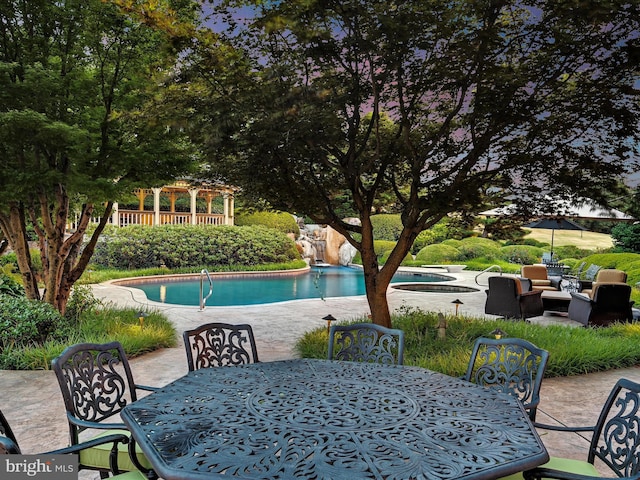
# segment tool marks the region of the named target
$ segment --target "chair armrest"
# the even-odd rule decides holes
[[[534,290],[530,291],[524,292],[519,295],[522,297],[526,297],[541,296],[543,292],[543,290]]]
[[[109,465],[111,472],[115,475],[119,474],[120,472],[118,468],[118,443],[126,444],[129,443],[129,437],[123,434],[112,434],[103,437],[99,437],[64,448],[48,452],[46,454],[74,454],[86,449],[109,443],[113,443],[109,456]]]
[[[143,385],[135,384],[135,388],[141,390],[153,392],[159,390],[159,387],[154,387]]]
[[[533,422],[534,427],[548,430],[557,431],[574,432],[572,433],[579,432],[585,432],[589,431],[594,432],[595,430],[595,426],[578,426],[574,427],[566,426],[553,425],[545,424],[537,422]]]
[[[109,430],[113,429],[128,430],[127,426],[123,423],[118,423],[96,422],[79,419],[67,412],[67,417],[69,422],[80,427],[84,428],[88,428],[102,430]]]
[[[110,434],[110,435],[99,437],[63,448],[57,449],[52,451],[44,452],[46,454],[63,454],[78,453],[83,450],[105,444],[109,443],[113,443],[117,446],[118,443],[127,444],[129,441],[129,437],[123,434]]]
[[[550,282],[551,286],[552,286],[558,290],[560,290],[561,287],[560,287],[562,280],[562,276],[559,276],[555,275],[553,276],[549,276],[548,278],[551,283]]]
[[[594,303],[593,302],[593,300],[585,294],[578,293],[574,292],[570,292],[571,296],[571,301],[575,300],[581,302],[588,304]]]
[[[581,280],[578,283],[579,292],[580,291],[584,289],[591,289],[593,285],[593,281]]]

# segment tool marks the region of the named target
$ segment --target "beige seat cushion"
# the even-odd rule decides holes
[[[542,265],[524,265],[521,269],[521,276],[532,280],[549,280],[546,266]]]
[[[603,269],[598,272],[594,283],[626,283],[627,279],[627,274],[623,271],[615,269]]]

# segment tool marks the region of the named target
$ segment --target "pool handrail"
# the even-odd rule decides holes
[[[489,267],[488,267],[479,273],[475,276],[475,283],[480,286],[487,286],[489,285],[484,285],[479,283],[478,278],[485,273],[487,273],[493,270],[497,270],[500,274],[500,276],[501,276],[503,272],[501,267],[498,265],[493,265]]]
[[[213,292],[213,283],[211,278],[207,269],[202,269],[200,273],[200,292],[199,290],[200,298],[200,306],[199,310],[202,311],[204,310],[206,305],[206,301],[209,299]],[[209,291],[207,295],[203,297],[204,287],[204,279],[205,275],[208,280],[209,284]]]

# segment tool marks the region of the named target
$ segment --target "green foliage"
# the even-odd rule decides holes
[[[443,245],[447,245],[455,248],[459,248],[462,244],[461,240],[457,239],[448,239],[441,242]]]
[[[549,247],[550,245],[551,244],[545,242],[541,242],[535,239],[531,238],[527,238],[520,240],[516,241],[510,240],[506,242],[505,241],[505,246],[512,245],[526,245],[533,246],[541,248]]]
[[[59,312],[50,305],[42,302],[28,299],[22,296],[15,296],[0,294],[0,350],[10,346],[21,347],[42,343],[56,332],[60,333],[64,326],[64,321]]]
[[[198,273],[206,266],[173,269],[163,268],[157,268],[126,270],[103,268],[85,271],[78,284],[92,284],[104,282],[110,280],[141,276],[147,276],[173,274]],[[307,267],[307,263],[304,260],[300,259],[284,263],[273,263],[245,266],[237,265],[231,266],[227,265],[209,266],[208,271],[213,272],[263,271],[261,272],[298,269]]]
[[[623,251],[630,252],[640,253],[640,224],[621,223],[614,226],[611,231],[611,235],[613,239],[615,247]]]
[[[262,226],[244,227],[222,226],[163,225],[151,228],[144,226],[133,226],[120,229],[97,245],[93,260],[98,265],[111,268],[132,269],[148,268],[164,266],[171,269],[192,267],[241,266],[250,266],[268,263],[286,263],[300,258],[293,241],[284,234],[273,229]]]
[[[543,252],[541,248],[528,245],[510,245],[508,246],[504,246],[500,248],[500,255],[502,259],[514,264],[531,264],[538,263]]]
[[[428,245],[421,249],[416,256],[416,260],[426,264],[440,264],[453,263],[459,258],[460,254],[458,249],[444,243]]]
[[[496,265],[500,267],[503,273],[519,273],[522,265],[499,259],[482,257],[478,257],[464,262],[467,267],[466,270],[477,271],[482,271],[492,266]]]
[[[239,75],[220,75],[219,61],[202,62],[199,55],[190,63],[207,72],[198,109],[211,170],[281,210],[303,212],[319,223],[342,226],[354,237],[370,225],[365,221],[353,226],[342,223],[346,209],[362,220],[384,207],[403,216],[403,241],[432,222],[458,212],[448,232],[457,239],[467,235],[473,225],[459,212],[474,212],[490,187],[518,198],[541,198],[540,185],[551,195],[577,192],[594,198],[616,190],[619,179],[634,168],[627,158],[635,153],[640,105],[633,93],[638,67],[629,57],[640,23],[636,8],[614,2],[595,12],[575,7],[574,2],[536,1],[534,15],[518,1],[492,3],[427,1],[390,3],[361,0],[323,2],[295,1],[261,2],[252,22],[219,25],[230,46],[243,54]],[[232,18],[235,10],[254,1],[215,2],[213,9],[222,18]],[[361,251],[370,256],[373,252],[374,229],[362,233]],[[371,301],[372,317],[386,321],[389,315],[384,303]],[[383,293],[387,282],[368,282],[369,299]],[[363,264],[368,276],[380,275],[373,261]],[[576,132],[589,132],[590,143],[576,141]],[[234,92],[233,112],[229,112],[228,90]]]
[[[371,222],[373,226],[373,232],[375,240],[386,240],[396,242],[399,238],[403,227],[400,216],[399,214],[379,214],[371,216]]]
[[[83,315],[100,306],[102,302],[96,298],[91,288],[85,285],[75,285],[69,300],[64,316],[70,323],[74,325],[79,323]]]
[[[20,275],[15,274],[14,271],[15,265],[11,263],[0,266],[0,294],[4,294],[14,296],[24,296],[24,289],[20,282]]]
[[[500,259],[500,251],[501,245],[497,242],[486,238],[476,237],[468,237],[463,239],[462,239],[459,247],[457,247],[459,254],[456,260],[461,262],[470,259],[480,257]]]
[[[606,328],[578,328],[558,325],[546,326],[513,321],[479,319],[462,316],[446,316],[447,327],[445,340],[439,339],[437,330],[438,318],[437,313],[425,312],[419,309],[405,308],[393,315],[392,326],[405,331],[405,364],[423,367],[457,377],[463,375],[466,370],[475,340],[479,337],[491,337],[491,332],[497,328],[507,332],[507,336],[525,339],[550,352],[550,356],[545,377],[569,376],[633,366],[640,363],[640,323],[619,324]],[[325,328],[319,328],[306,333],[295,346],[302,357],[326,358],[328,336]],[[367,319],[357,319],[353,322],[362,321]]]
[[[295,219],[291,214],[284,212],[258,211],[251,211],[241,210],[236,212],[234,220],[235,225],[240,226],[250,226],[261,225],[266,227],[273,228],[283,233],[291,233],[295,235],[295,238],[299,237],[300,233],[299,227]]]
[[[176,332],[171,322],[162,313],[151,311],[147,313],[142,328],[139,323],[138,311],[130,308],[125,309],[96,305],[83,311],[79,322],[72,326],[65,324],[57,312],[42,302],[34,302],[42,307],[27,306],[31,314],[41,318],[40,307],[51,314],[52,318],[58,318],[59,328],[38,342],[10,342],[0,348],[0,369],[23,370],[46,370],[51,368],[51,361],[70,345],[83,342],[100,343],[119,341],[123,346],[128,357],[138,356],[162,348],[177,346]],[[25,326],[21,330],[28,330]]]
[[[0,217],[5,236],[18,245],[33,238],[33,231],[38,232],[42,252],[31,256],[35,269],[22,272],[26,295],[37,299],[43,291],[43,299],[63,311],[73,284],[88,263],[91,249],[81,249],[83,222],[76,223],[79,235],[65,237],[64,225],[72,223],[74,215],[95,217],[109,214],[105,206],[138,187],[148,188],[160,185],[192,172],[199,159],[180,118],[184,112],[176,100],[188,89],[173,89],[171,80],[178,62],[183,65],[182,49],[192,42],[174,35],[169,36],[145,21],[129,17],[113,2],[85,0],[79,2],[4,2],[0,8],[0,23],[7,28],[0,40],[0,155],[2,162],[0,181]],[[182,22],[196,21],[198,8],[191,2],[173,2],[172,6]],[[22,269],[26,268],[26,251],[16,247]],[[37,269],[41,254],[48,268]],[[159,21],[162,9],[156,9],[154,19]]]
[[[565,263],[565,259],[570,258],[576,258],[580,259],[585,257],[594,253],[594,251],[592,250],[581,249],[575,246],[571,245],[560,246],[554,247],[554,254]]]
[[[412,247],[412,253],[417,254],[424,246],[428,245],[438,243],[448,238],[449,230],[447,226],[447,222],[443,219],[432,227],[430,229],[424,230],[418,235]]]

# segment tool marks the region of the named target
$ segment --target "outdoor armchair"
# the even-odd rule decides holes
[[[584,325],[605,326],[617,321],[633,321],[632,306],[634,302],[630,300],[631,290],[631,286],[627,284],[619,284],[595,284],[591,297],[584,294],[571,292],[571,299],[568,309],[568,315],[570,319],[578,322]]]
[[[612,284],[616,283],[625,284],[627,280],[627,275],[624,271],[616,269],[601,269],[598,270],[594,281],[582,280],[579,287],[581,292],[593,298],[594,287],[599,284]]]
[[[523,265],[521,269],[521,277],[530,279],[532,283],[532,288],[535,290],[559,290],[560,288],[561,276],[551,277],[548,275],[548,271],[546,265]]]
[[[493,276],[488,279],[489,288],[486,290],[487,298],[485,304],[485,313],[496,315],[507,318],[511,318],[524,319],[544,314],[544,308],[541,296],[543,290],[529,290],[530,286],[529,280],[502,276]]]
[[[82,343],[70,346],[51,362],[62,393],[69,427],[71,445],[78,445],[80,441],[80,434],[88,429],[103,430],[102,436],[114,434],[130,436],[124,424],[114,420],[126,405],[137,400],[137,389],[152,391],[154,388],[135,384],[127,358],[122,346],[118,341],[105,344]],[[130,439],[127,444],[122,443],[118,445],[118,468],[124,471],[149,470],[150,464],[139,449],[136,449],[134,440]],[[109,448],[101,445],[80,451],[79,460],[82,468],[99,470],[103,473],[110,471]]]
[[[331,325],[329,335],[328,360],[339,360],[403,365],[404,343],[404,332],[399,329],[391,329],[372,323],[360,323],[348,325]]]
[[[128,443],[129,439],[126,435],[120,434],[112,434],[68,447],[40,453],[44,455],[81,454],[84,450],[101,446],[109,450],[110,472],[115,476],[109,477],[113,480],[149,480],[142,472],[136,471],[128,472],[121,474],[118,465],[118,445],[123,445]],[[0,411],[0,455],[7,454],[23,455],[18,442],[11,428],[2,411]]]
[[[527,412],[531,420],[535,420],[537,410],[540,400],[540,389],[549,356],[548,352],[523,339],[515,338],[508,338],[494,339],[481,337],[477,339],[474,345],[466,373],[462,378],[467,381],[506,393],[518,398]]]
[[[208,323],[197,328],[183,332],[183,338],[186,351],[187,361],[189,372],[202,368],[255,363],[259,362],[255,340],[251,326],[247,324]]]

